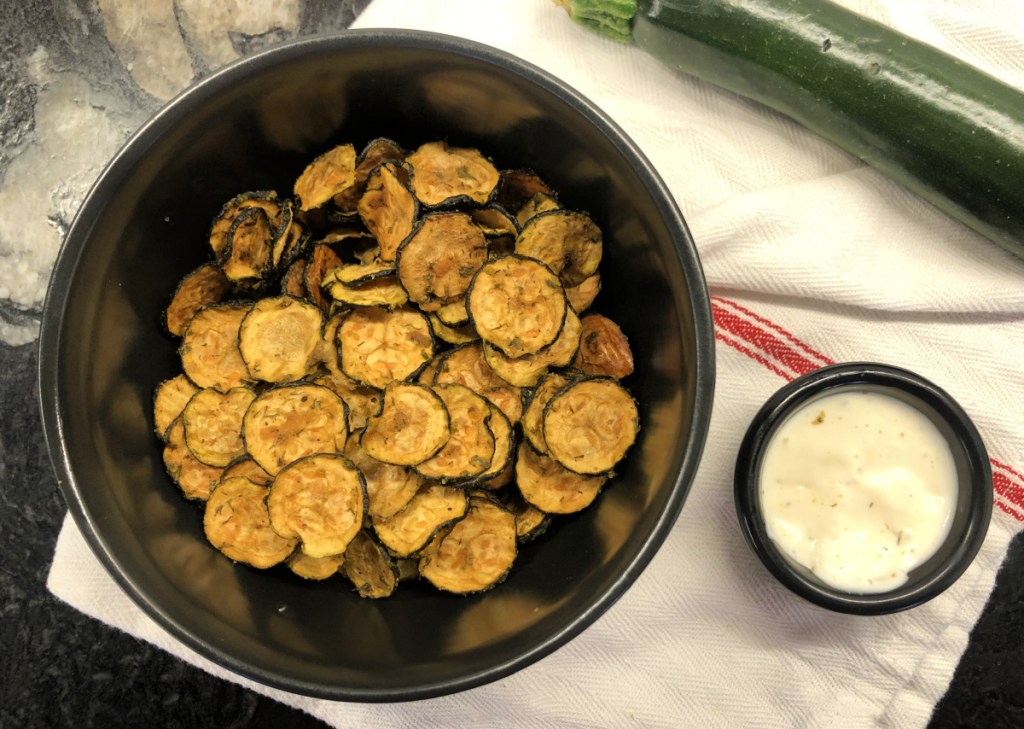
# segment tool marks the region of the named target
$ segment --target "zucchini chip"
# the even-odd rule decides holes
[[[429,544],[439,531],[464,517],[468,509],[468,496],[464,489],[436,484],[425,484],[417,493],[404,509],[388,519],[374,517],[372,521],[375,532],[383,545],[395,556],[408,557],[417,553]]]
[[[542,192],[538,192],[529,199],[517,210],[516,217],[516,221],[520,229],[533,218],[541,213],[561,209],[561,206],[554,195]]]
[[[597,496],[607,479],[604,475],[584,475],[568,470],[552,458],[536,452],[524,442],[519,448],[515,471],[518,488],[525,501],[540,511],[552,514],[565,514],[577,512],[589,506]]]
[[[563,326],[568,306],[564,292],[557,276],[540,261],[519,255],[510,255],[486,263],[474,277],[468,295],[468,307],[471,318],[481,338],[497,347],[511,358],[535,353],[555,341]]]
[[[298,540],[280,536],[271,526],[267,503],[269,490],[253,483],[244,478],[238,476],[225,479],[215,489],[206,505],[204,515],[204,531],[209,542],[232,560],[246,563],[256,568],[265,569],[283,562],[294,550]]]
[[[324,283],[325,289],[334,301],[349,306],[378,306],[393,309],[408,303],[408,295],[395,276],[374,278],[363,283],[353,284],[344,284],[335,281],[331,281],[329,276]]]
[[[597,271],[602,257],[603,246],[601,231],[588,214],[578,211],[554,210],[538,214],[525,223],[515,244],[515,253],[541,260],[557,275],[564,286],[569,287],[577,285]]]
[[[514,459],[515,447],[515,439],[511,423],[501,410],[491,402],[487,401],[490,412],[488,426],[494,438],[494,450],[490,465],[479,477],[484,488],[495,488],[496,478],[508,470]]]
[[[197,460],[189,449],[185,441],[185,433],[183,421],[178,417],[169,429],[167,441],[163,451],[163,458],[165,469],[187,499],[202,501],[206,501],[221,479],[224,469],[207,465]]]
[[[241,436],[243,416],[257,395],[248,387],[235,387],[224,394],[213,388],[201,389],[190,399],[182,414],[186,444],[196,459],[210,466],[225,467],[235,459],[245,454],[245,445]]]
[[[294,194],[300,202],[300,210],[308,211],[319,207],[341,192],[355,184],[355,163],[356,155],[354,147],[349,143],[337,146],[314,159],[305,169],[294,184]]]
[[[245,456],[234,459],[224,470],[221,479],[233,476],[238,476],[246,478],[257,485],[269,487],[273,477],[249,456]]]
[[[265,470],[274,476],[289,464],[301,458],[314,454],[331,454],[343,452],[348,433],[346,408],[340,397],[326,387],[310,384],[296,384],[275,387],[264,391],[252,402],[244,416],[242,430],[247,452]]]
[[[286,562],[287,567],[295,574],[305,579],[319,581],[325,580],[337,573],[347,558],[345,554],[340,554],[323,557],[311,557],[300,550],[295,551],[288,558]]]
[[[485,233],[489,240],[511,236],[513,240],[519,233],[519,227],[515,218],[509,211],[497,204],[492,204],[485,207],[471,210],[470,215],[474,222],[484,229]]]
[[[420,560],[420,574],[439,589],[456,594],[476,593],[489,589],[502,581],[511,568],[517,553],[516,522],[512,513],[489,500],[473,498],[466,516],[456,524],[435,549],[428,551]]]
[[[510,497],[506,506],[515,517],[517,538],[520,543],[524,543],[533,540],[545,532],[552,521],[552,516],[527,503],[520,492],[515,491]]]
[[[426,206],[436,206],[466,202],[486,204],[495,192],[501,179],[495,166],[477,150],[471,149],[450,147],[443,141],[425,143],[407,157],[407,162],[413,167],[412,189],[416,197]]]
[[[639,416],[637,406],[629,392],[613,379],[595,377],[578,381],[557,392],[545,406],[543,418],[543,435],[550,455],[569,470],[582,474],[599,474],[609,472],[622,458],[635,441],[639,430]],[[531,501],[546,511],[551,511]]]
[[[184,374],[200,388],[213,387],[223,392],[235,387],[251,383],[251,379],[238,347],[239,331],[242,321],[252,307],[249,303],[222,303],[208,305],[197,312],[186,329],[178,351],[181,358]]]
[[[356,215],[359,199],[366,189],[369,176],[378,166],[387,161],[402,162],[407,153],[393,140],[381,137],[370,141],[359,154],[356,160],[355,179],[355,184],[334,196],[333,201],[336,207],[343,212]]]
[[[245,208],[239,212],[227,233],[224,257],[220,265],[225,276],[229,281],[249,286],[254,286],[263,280],[270,272],[272,248],[276,232],[275,224],[262,208]]]
[[[280,227],[282,211],[280,203],[275,192],[271,191],[253,191],[238,195],[225,204],[213,222],[209,236],[209,243],[215,261],[223,262],[228,246],[228,233],[234,224],[238,216],[243,210],[255,208],[263,211],[276,228]]]
[[[305,272],[308,261],[302,257],[292,262],[286,269],[281,279],[281,294],[298,298],[305,298],[307,294],[305,286]]]
[[[401,307],[391,310],[381,307],[364,307],[349,312],[342,320],[336,333],[342,372],[360,383],[381,389],[396,380],[402,380],[414,374],[434,356],[434,342],[429,322],[424,314],[409,307]]]
[[[165,326],[168,332],[176,336],[182,336],[188,324],[197,311],[204,306],[222,301],[230,293],[231,283],[215,263],[206,263],[185,276],[179,283],[171,300],[164,313]]]
[[[479,477],[489,469],[494,459],[495,439],[489,425],[491,411],[489,402],[482,396],[462,385],[456,384],[434,384],[434,390],[443,402],[450,419],[450,437],[434,456],[417,464],[414,469],[426,478],[443,482],[464,482]]]
[[[154,395],[154,430],[162,441],[167,441],[171,425],[178,418],[193,395],[200,390],[183,375],[179,375],[164,381],[158,385]]]
[[[501,171],[501,180],[499,190],[495,202],[507,211],[518,211],[530,198],[539,193],[555,196],[555,191],[532,170],[524,169],[510,169]]]
[[[347,407],[349,430],[353,432],[364,428],[370,417],[378,413],[381,405],[382,395],[380,390],[359,384],[340,371],[322,375],[314,379],[312,383],[329,388],[341,398]]]
[[[380,260],[387,262],[394,261],[399,245],[412,231],[419,212],[418,202],[412,192],[403,183],[400,177],[408,175],[404,169],[400,175],[398,165],[392,162],[385,162],[372,172],[367,181],[366,190],[358,202],[358,213],[369,231],[373,234],[380,247]]]
[[[565,288],[566,295],[569,303],[578,314],[582,314],[589,308],[600,291],[601,287],[600,272],[596,272],[576,285]]]
[[[492,345],[484,344],[483,351],[485,361],[501,378],[514,385],[521,387],[534,387],[550,367],[565,367],[571,363],[579,348],[582,328],[581,321],[570,306],[566,312],[566,319],[561,332],[555,342],[535,354],[514,358],[509,357]]]
[[[448,441],[451,435],[449,415],[442,397],[428,386],[416,383],[393,382],[386,387],[383,394],[383,402],[380,413],[369,420],[360,440],[362,447],[371,457],[382,462],[402,466],[414,466],[435,455]]]
[[[450,327],[461,327],[470,323],[470,319],[466,303],[465,297],[460,297],[454,301],[440,307],[435,313],[438,319],[443,323]]]
[[[445,305],[457,302],[465,295],[473,277],[487,259],[487,244],[483,232],[467,214],[459,212],[431,213],[423,217],[398,249],[397,258],[398,276],[410,299],[426,311],[437,311]]]
[[[272,528],[282,537],[300,539],[302,552],[311,557],[326,557],[343,553],[361,528],[366,512],[367,503],[364,479],[356,467],[346,458],[340,455],[319,454],[305,457],[290,464],[277,474],[271,486],[267,504]]]
[[[258,380],[278,384],[297,381],[311,374],[320,362],[324,318],[320,309],[304,300],[287,296],[276,296],[261,299],[256,302],[242,321],[239,332],[239,349],[251,377]]]
[[[461,384],[480,394],[499,407],[512,424],[518,422],[522,414],[523,400],[522,390],[498,376],[485,361],[482,342],[476,341],[451,349],[441,357],[434,380],[435,384]]]
[[[368,263],[345,264],[329,271],[323,280],[322,285],[326,287],[331,284],[338,283],[348,286],[354,286],[366,283],[376,279],[396,277],[396,270],[394,262],[376,261]]]
[[[581,344],[573,362],[575,367],[590,375],[600,375],[621,379],[632,373],[634,368],[633,356],[627,338],[615,322],[601,314],[588,314],[582,318],[582,329]]]
[[[543,434],[543,420],[544,410],[549,400],[560,390],[571,382],[570,376],[560,373],[547,373],[531,393],[521,421],[523,434],[529,444],[539,453],[547,453],[547,447]]]
[[[364,529],[360,531],[348,546],[345,553],[345,561],[341,570],[353,584],[358,594],[363,598],[376,599],[388,597],[392,594],[398,585],[400,574],[399,569],[395,561],[387,551],[373,536],[370,532]]]
[[[479,337],[475,329],[470,323],[459,327],[450,327],[439,319],[436,313],[432,312],[428,315],[433,332],[436,337],[444,342],[454,345],[458,345],[467,344],[471,342],[477,341]]]
[[[314,247],[305,271],[305,281],[306,297],[325,312],[329,311],[331,302],[322,289],[322,282],[328,272],[342,265],[342,260],[328,244],[319,244]]]
[[[424,483],[424,479],[414,471],[406,467],[384,463],[369,456],[360,445],[360,438],[351,437],[344,453],[364,475],[368,499],[368,512],[371,517],[387,519],[404,509]]]

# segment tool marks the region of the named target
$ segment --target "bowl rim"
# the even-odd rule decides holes
[[[734,476],[734,495],[735,507],[745,541],[772,575],[793,592],[818,606],[837,612],[861,615],[883,615],[913,608],[934,598],[954,584],[973,561],[982,545],[990,523],[994,497],[991,468],[985,445],[972,420],[950,394],[923,376],[904,368],[873,362],[847,362],[826,366],[795,379],[774,393],[753,418],[738,451]],[[945,540],[960,539],[954,550],[930,572],[920,572],[926,565],[911,571],[911,579],[903,586],[884,593],[858,594],[828,586],[803,574],[782,553],[769,536],[761,511],[759,493],[759,475],[765,449],[778,426],[801,405],[830,390],[859,389],[865,386],[901,391],[922,404],[950,427],[961,448],[952,448],[956,460],[961,453],[969,476],[969,516],[962,533],[951,533]]]
[[[501,679],[543,658],[577,636],[607,611],[640,575],[663,544],[679,516],[701,460],[711,415],[715,381],[715,356],[711,307],[706,281],[692,235],[667,184],[635,142],[599,106],[560,78],[513,54],[482,43],[437,32],[388,28],[349,30],[313,35],[287,41],[234,61],[193,83],[164,104],[126,140],[100,173],[86,195],[65,236],[49,279],[37,348],[38,397],[46,445],[59,489],[78,528],[105,570],[140,609],[183,644],[222,667],[262,684],[316,698],[350,701],[383,702],[418,700],[459,692]],[[127,572],[102,534],[98,517],[85,506],[65,442],[58,360],[69,288],[93,228],[106,209],[104,200],[155,142],[186,116],[191,102],[201,103],[231,86],[240,77],[307,56],[378,45],[436,51],[469,58],[504,69],[557,96],[621,149],[645,184],[669,231],[682,276],[692,293],[690,297],[696,341],[694,362],[688,363],[694,373],[693,421],[665,510],[659,516],[648,539],[615,581],[592,603],[542,641],[510,659],[460,677],[412,687],[359,689],[298,679],[253,666],[180,626],[174,616],[146,596]]]

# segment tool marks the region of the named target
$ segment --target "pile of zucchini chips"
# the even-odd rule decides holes
[[[391,140],[375,139],[359,154],[351,144],[334,147],[313,161],[295,182],[291,199],[265,191],[243,193],[228,202],[214,220],[209,239],[211,259],[181,279],[165,312],[165,329],[180,340],[181,373],[157,386],[153,413],[167,471],[186,497],[203,505],[205,537],[229,558],[262,569],[283,563],[299,576],[319,581],[343,573],[362,597],[385,598],[405,579],[422,578],[442,590],[462,594],[483,591],[501,582],[513,564],[519,545],[544,531],[554,515],[573,513],[590,505],[638,435],[637,403],[619,381],[634,370],[628,341],[614,321],[588,310],[600,288],[601,232],[586,213],[561,208],[556,193],[531,171],[498,169],[478,151],[430,141],[410,153]]]

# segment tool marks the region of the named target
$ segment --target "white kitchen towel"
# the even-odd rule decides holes
[[[987,242],[856,160],[778,114],[665,67],[636,48],[608,41],[572,24],[552,0],[374,0],[356,26],[428,29],[467,37],[511,52],[565,80],[602,107],[638,143],[666,180],[693,229],[713,296],[719,370],[714,411],[702,465],[681,517],[657,556],[625,596],[584,633],[546,658],[503,680],[452,696],[398,705],[362,705],[315,700],[259,686],[209,663],[158,627],[125,596],[96,561],[70,518],[61,532],[49,581],[52,592],[83,611],[162,647],[190,662],[306,711],[338,727],[528,726],[533,727],[922,727],[943,694],[988,596],[1010,540],[1024,521],[1024,433],[1018,417],[1024,389],[1018,366],[1024,359],[1024,263]],[[787,380],[826,363],[847,360],[881,361],[914,369],[947,389],[974,418],[990,449],[996,486],[996,506],[989,535],[975,563],[949,591],[925,605],[901,614],[867,619],[830,613],[804,602],[777,584],[744,545],[732,506],[731,477],[737,448],[750,419],[764,400]],[[1017,0],[846,0],[846,5],[971,61],[1019,88],[1024,86],[1024,4]]]

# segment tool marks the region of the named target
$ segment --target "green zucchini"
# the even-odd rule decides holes
[[[1024,94],[960,60],[825,0],[556,0],[576,20],[612,38],[632,42],[666,64],[764,104],[792,118],[896,180],[948,214],[1018,256],[1024,257]]]

